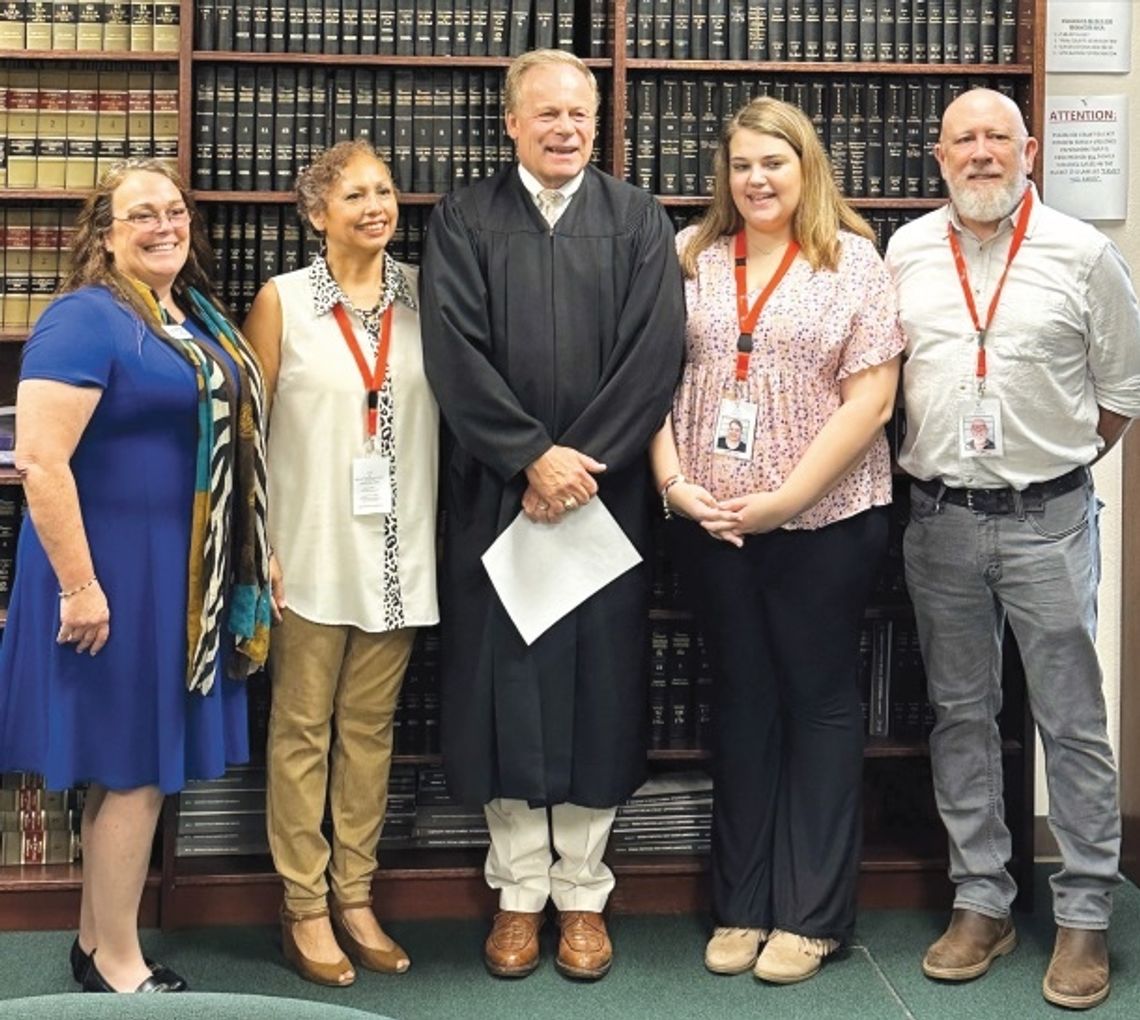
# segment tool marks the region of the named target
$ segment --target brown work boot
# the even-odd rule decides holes
[[[570,977],[589,980],[599,979],[607,973],[612,963],[613,951],[602,913],[585,911],[563,911],[560,915],[561,936],[555,965],[562,974]]]
[[[1043,982],[1043,994],[1046,1000],[1056,1005],[1072,1009],[1085,1009],[1097,1005],[1108,996],[1110,989],[1107,933],[1102,930],[1089,930],[1058,926],[1053,955]]]
[[[1017,937],[1010,917],[994,918],[969,909],[954,908],[948,929],[927,951],[922,962],[923,973],[928,977],[948,981],[968,981],[983,975],[997,957],[1008,954],[1016,947]]]
[[[496,913],[491,931],[485,942],[485,965],[492,975],[500,977],[523,977],[534,971],[540,962],[539,932],[544,920],[543,912],[524,912],[504,910]]]

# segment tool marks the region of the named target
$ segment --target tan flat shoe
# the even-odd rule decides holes
[[[297,915],[282,907],[281,918],[282,945],[284,956],[302,978],[317,984],[335,987],[344,987],[350,985],[355,981],[356,975],[347,957],[343,956],[338,961],[327,963],[314,960],[304,955],[297,944],[293,926],[302,921],[328,916],[327,910],[311,914]]]
[[[357,903],[332,903],[331,918],[336,935],[350,956],[364,967],[377,972],[391,974],[401,974],[410,968],[410,957],[396,942],[390,950],[384,950],[367,946],[357,940],[350,931],[344,917],[345,910],[372,906],[369,901]]]

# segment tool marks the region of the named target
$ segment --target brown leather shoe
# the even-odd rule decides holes
[[[353,935],[345,918],[345,911],[363,907],[371,908],[371,901],[347,903],[333,902],[330,917],[335,936],[350,958],[356,960],[365,968],[382,973],[391,974],[400,974],[406,972],[410,966],[410,959],[401,946],[393,941],[392,948],[386,950],[364,944]]]
[[[1043,982],[1043,994],[1046,1000],[1056,1005],[1072,1009],[1085,1009],[1097,1005],[1108,996],[1110,989],[1107,935],[1104,930],[1087,930],[1058,926],[1053,955]]]
[[[503,910],[496,913],[491,931],[486,940],[484,950],[486,967],[493,976],[513,978],[526,976],[536,969],[540,961],[540,949],[539,932],[545,919],[542,912],[535,913]]]
[[[931,978],[948,981],[967,981],[983,976],[997,957],[1008,954],[1016,947],[1017,937],[1010,917],[993,918],[972,910],[955,908],[947,930],[927,951],[922,962],[922,968],[925,975]]]
[[[584,911],[562,911],[559,920],[561,935],[556,962],[557,969],[566,976],[587,980],[596,980],[604,976],[611,967],[613,954],[612,944],[608,935],[604,919],[601,913]]]
[[[338,961],[330,963],[321,962],[307,957],[297,944],[293,927],[300,922],[312,919],[327,917],[329,911],[325,910],[310,914],[297,915],[282,907],[280,916],[281,921],[282,944],[284,956],[302,978],[311,982],[332,987],[344,987],[352,984],[355,980],[356,975],[348,958],[342,955]]]

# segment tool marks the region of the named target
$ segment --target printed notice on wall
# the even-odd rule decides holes
[[[1083,97],[1047,96],[1045,105],[1044,196],[1049,205],[1083,220],[1124,220],[1127,212],[1128,155],[1128,103],[1125,95]]]
[[[1046,68],[1050,72],[1117,73],[1130,71],[1131,0],[1049,0],[1047,16]]]

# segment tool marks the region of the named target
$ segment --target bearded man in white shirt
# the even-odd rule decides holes
[[[895,232],[887,252],[908,340],[903,383],[908,432],[898,461],[913,476],[911,522],[905,534],[905,563],[937,723],[930,741],[936,800],[949,836],[950,876],[957,889],[950,926],[925,954],[922,970],[935,980],[962,981],[978,977],[1017,944],[1009,911],[1017,890],[1009,872],[1010,834],[1004,821],[1001,745],[997,716],[1001,706],[1001,641],[1007,621],[1020,647],[1030,705],[1045,748],[1051,826],[1061,851],[1062,869],[1050,879],[1058,938],[1042,989],[1047,1001],[1070,1008],[1093,1007],[1109,994],[1108,930],[1113,886],[1118,885],[1121,824],[1095,637],[1099,557],[1097,512],[1089,466],[1109,450],[1140,411],[1140,316],[1126,263],[1111,242],[1094,228],[1042,205],[1028,178],[1038,148],[1014,102],[997,92],[981,89],[964,93],[946,108],[936,153],[952,202]],[[991,424],[989,446],[969,442],[972,423],[980,417]]]

